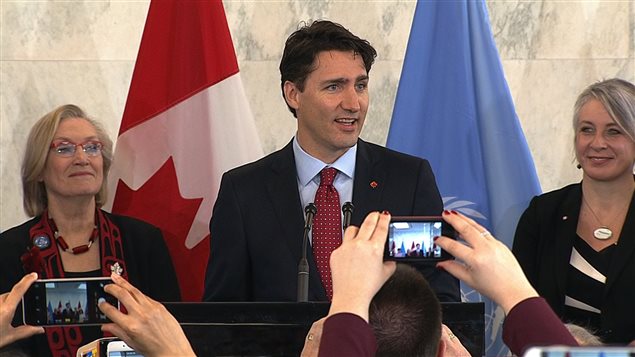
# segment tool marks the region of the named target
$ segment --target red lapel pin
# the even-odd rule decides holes
[[[370,183],[370,187],[374,189],[378,186],[378,183],[375,181],[371,181]]]

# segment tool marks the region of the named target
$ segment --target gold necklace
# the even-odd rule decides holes
[[[602,224],[598,217],[594,211],[588,203],[584,195],[582,195],[583,201],[598,223],[601,226],[593,231],[593,236],[597,239],[602,241],[607,240],[611,238],[613,234],[612,230],[607,226]]]

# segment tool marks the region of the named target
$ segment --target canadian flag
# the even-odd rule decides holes
[[[162,231],[174,263],[184,301],[199,301],[202,296],[206,266],[209,253],[209,222],[223,172],[262,156],[262,150],[251,112],[242,85],[235,53],[221,0],[152,0],[150,6],[121,124],[109,180],[113,200],[105,206],[115,213],[133,216],[158,226]]]

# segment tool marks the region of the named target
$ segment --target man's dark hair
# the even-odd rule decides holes
[[[369,321],[374,331],[377,341],[378,348],[376,356],[397,356],[401,357],[418,356],[436,356],[441,336],[441,309],[440,302],[424,277],[415,269],[407,265],[399,264],[395,273],[383,286],[375,296],[371,302],[369,314]]]
[[[315,60],[320,52],[333,50],[346,52],[351,51],[362,58],[367,72],[369,72],[377,54],[375,50],[368,41],[357,37],[341,25],[330,21],[320,20],[303,26],[290,35],[287,39],[280,64],[282,94],[284,99],[284,83],[288,81],[293,82],[302,93],[308,75],[316,69]],[[294,109],[288,106],[293,115],[297,117]]]

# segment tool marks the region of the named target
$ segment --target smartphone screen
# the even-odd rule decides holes
[[[441,247],[434,244],[434,238],[443,235],[451,238],[455,238],[455,234],[454,229],[439,216],[396,216],[391,218],[384,256],[385,260],[410,261],[445,260],[453,258],[450,254],[442,250]]]
[[[532,347],[526,351],[523,356],[528,357],[635,357],[635,347],[631,347],[625,346],[621,347],[615,346],[600,346],[578,347],[554,346],[550,346],[546,347]]]
[[[44,279],[35,281],[22,298],[24,322],[30,325],[46,326],[67,325],[95,325],[110,322],[98,308],[98,302],[105,301],[118,308],[119,304],[116,298],[104,292],[104,286],[113,282],[110,278],[82,278],[80,279]]]

